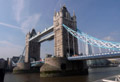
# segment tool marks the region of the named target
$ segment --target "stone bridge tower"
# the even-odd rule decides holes
[[[31,59],[34,59],[36,61],[40,60],[40,43],[38,42],[32,41],[31,43],[29,40],[32,36],[36,35],[36,33],[35,29],[31,29],[33,30],[27,34],[26,37],[26,46],[25,51],[26,49],[25,54],[25,61],[26,63],[30,62]]]
[[[59,10],[61,11],[55,12],[53,19],[54,29],[54,35],[55,33],[54,38],[55,46],[54,44],[55,48],[55,50],[54,50],[56,58],[57,57],[66,57],[68,55],[72,56],[73,55],[78,54],[78,43],[76,38],[74,37],[69,33],[68,34],[67,30],[61,25],[64,24],[72,29],[76,31],[77,28],[76,19],[75,13],[73,11],[73,16],[70,16],[70,14],[65,6],[64,6]]]
[[[84,75],[88,74],[88,69],[86,63],[86,61],[78,60],[74,60],[72,61],[68,60],[66,56],[69,55],[71,56],[75,54],[77,55],[78,53],[78,43],[76,38],[75,38],[70,34],[69,34],[63,26],[62,24],[64,24],[72,29],[76,31],[77,28],[76,23],[76,17],[74,12],[72,17],[71,15],[70,17],[70,14],[65,6],[64,6],[59,10],[61,11],[55,12],[53,19],[54,31],[54,42],[55,42],[54,46],[55,50],[54,49],[55,55],[55,57],[53,57],[45,58],[45,63],[40,69],[40,76],[43,77],[60,76],[77,75],[86,74]]]
[[[38,42],[33,42],[35,41],[30,42],[29,40],[32,36],[36,35],[36,32],[33,28],[32,31],[28,33],[27,32],[26,39],[25,52],[25,62],[21,62],[17,63],[17,65],[13,70],[14,73],[20,73],[24,72],[22,73],[26,72],[30,72],[31,67],[30,66],[30,61],[35,60],[36,61],[40,60],[40,43]]]

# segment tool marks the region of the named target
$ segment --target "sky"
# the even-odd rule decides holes
[[[21,55],[25,46],[25,39],[26,33],[28,33],[33,28],[35,28],[37,32],[42,32],[44,29],[49,27],[53,25],[53,17],[55,10],[58,12],[62,5],[66,5],[67,9],[71,14],[72,16],[74,10],[77,18],[77,27],[82,31],[90,35],[100,39],[111,41],[120,42],[120,0],[0,0],[0,58],[5,58],[10,57],[17,56]],[[48,53],[54,54],[54,41],[46,41],[41,44],[41,57],[43,57]]]

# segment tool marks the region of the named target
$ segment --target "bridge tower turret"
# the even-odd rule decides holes
[[[33,28],[31,32],[27,33],[26,38],[26,46],[25,57],[25,61],[26,63],[30,62],[30,59],[35,59],[33,60],[38,61],[40,58],[40,43],[38,42],[30,42],[29,39],[34,36],[36,35],[36,33],[35,29],[34,30]]]
[[[88,74],[88,70],[86,65],[86,61],[81,61],[83,60],[79,61],[80,60],[76,61],[71,61],[67,59],[67,55],[70,55],[71,56],[75,54],[78,54],[78,42],[76,38],[74,37],[68,32],[67,31],[63,26],[63,24],[64,24],[72,29],[76,31],[77,30],[76,17],[74,12],[72,17],[71,15],[70,17],[70,14],[65,6],[64,6],[59,10],[61,11],[55,12],[53,19],[54,31],[54,52],[56,57],[45,58],[45,63],[40,69],[40,76],[43,77],[60,76],[69,75],[73,75]]]
[[[18,62],[17,65],[13,70],[14,73],[21,73],[26,71],[26,72],[30,71],[30,65],[31,59],[34,59],[35,61],[40,60],[40,43],[38,42],[33,42],[31,41],[30,43],[29,39],[34,36],[36,35],[36,33],[35,29],[32,29],[32,31],[28,33],[27,32],[26,38],[25,51],[25,62]]]
[[[76,38],[71,35],[71,34],[66,31],[66,29],[61,25],[63,24],[67,25],[67,26],[76,31],[77,27],[76,17],[74,12],[73,11],[73,15],[72,17],[65,6],[64,6],[59,10],[61,11],[55,12],[53,19],[54,31],[55,36],[54,34],[54,36],[55,48],[54,46],[55,51],[54,49],[55,53],[54,51],[56,57],[66,57],[68,55],[73,56],[71,55],[78,54],[78,43]]]

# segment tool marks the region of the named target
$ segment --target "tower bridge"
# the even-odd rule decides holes
[[[72,17],[69,12],[65,6],[64,6],[57,12],[55,12],[53,19],[53,26],[50,27],[46,29],[43,32],[39,33],[41,32],[36,33],[35,29],[32,29],[32,31],[28,33],[27,32],[26,38],[25,53],[25,57],[23,60],[21,57],[17,65],[17,67],[13,70],[15,71],[22,70],[26,71],[31,69],[30,66],[30,59],[34,57],[35,61],[39,61],[40,59],[40,47],[42,42],[49,40],[54,40],[54,53],[55,57],[45,58],[45,62],[40,69],[40,75],[44,77],[45,76],[52,76],[69,75],[73,75],[88,74],[88,68],[86,62],[86,60],[100,59],[107,58],[116,58],[120,57],[120,43],[106,41],[95,38],[77,29],[77,25],[76,16],[74,12]],[[100,52],[100,53],[94,53],[94,48],[96,49],[97,47]],[[110,51],[104,52],[103,52],[101,53],[102,50],[105,51],[106,49]],[[85,45],[80,45],[80,42]],[[83,52],[80,48],[84,49]],[[23,62],[20,61],[21,59]],[[82,53],[82,55],[79,54]]]

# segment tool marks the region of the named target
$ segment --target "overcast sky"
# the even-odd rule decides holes
[[[71,14],[72,15],[73,14],[73,10],[75,11],[77,18],[77,27],[84,32],[100,39],[118,42],[120,42],[120,0],[0,0],[0,58],[5,58],[14,56],[18,56],[23,53],[22,52],[24,48],[25,44],[25,37],[26,33],[30,31],[33,28],[35,28],[37,32],[40,31],[40,32],[44,30],[44,29],[53,25],[53,17],[55,9],[57,11],[59,10],[61,6],[65,4],[68,10]],[[49,53],[53,54],[54,53],[53,49],[54,45],[54,42],[52,41],[48,42],[48,41],[41,44],[41,52],[42,58],[45,54]]]

